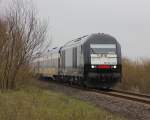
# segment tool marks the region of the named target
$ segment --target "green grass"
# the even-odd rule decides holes
[[[0,120],[124,120],[124,119],[118,116],[112,114],[102,109],[99,109],[89,103],[83,102],[79,100],[69,97],[66,96],[61,93],[59,93],[51,91],[36,87],[29,87],[27,88],[15,91],[9,91],[5,93],[0,93]]]

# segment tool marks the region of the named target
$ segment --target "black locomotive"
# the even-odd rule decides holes
[[[93,34],[85,36],[82,37],[71,41],[67,43],[63,46],[59,48],[54,48],[45,54],[45,55],[38,58],[34,61],[36,72],[44,76],[54,78],[52,79],[58,80],[62,82],[66,82],[72,84],[77,84],[89,87],[100,88],[110,88],[112,87],[121,80],[122,73],[121,54],[121,47],[117,40],[113,37],[109,35],[102,33],[96,33],[98,34]]]

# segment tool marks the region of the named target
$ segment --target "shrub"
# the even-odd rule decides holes
[[[150,93],[150,61],[148,60],[142,60],[144,59],[136,60],[135,61],[125,58],[123,60],[123,77],[121,85],[119,87],[124,90],[130,90],[134,92]]]

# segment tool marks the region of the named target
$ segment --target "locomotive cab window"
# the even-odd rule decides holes
[[[91,44],[90,48],[91,46],[91,54],[95,54],[106,53],[116,53],[116,44]]]
[[[100,64],[105,65],[117,65],[117,59],[116,48],[116,44],[92,44],[90,45],[91,55],[91,64],[94,65],[102,65]]]

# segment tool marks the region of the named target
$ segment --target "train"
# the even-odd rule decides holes
[[[112,36],[108,34],[100,33],[95,33],[93,34],[87,35],[70,41],[60,47],[56,47],[50,50],[43,55],[39,55],[34,61],[34,69],[36,73],[42,76],[46,77],[51,78],[58,81],[63,83],[74,84],[86,87],[95,88],[100,88],[109,89],[113,87],[118,83],[121,82],[122,74],[122,64],[121,47],[120,43]]]

